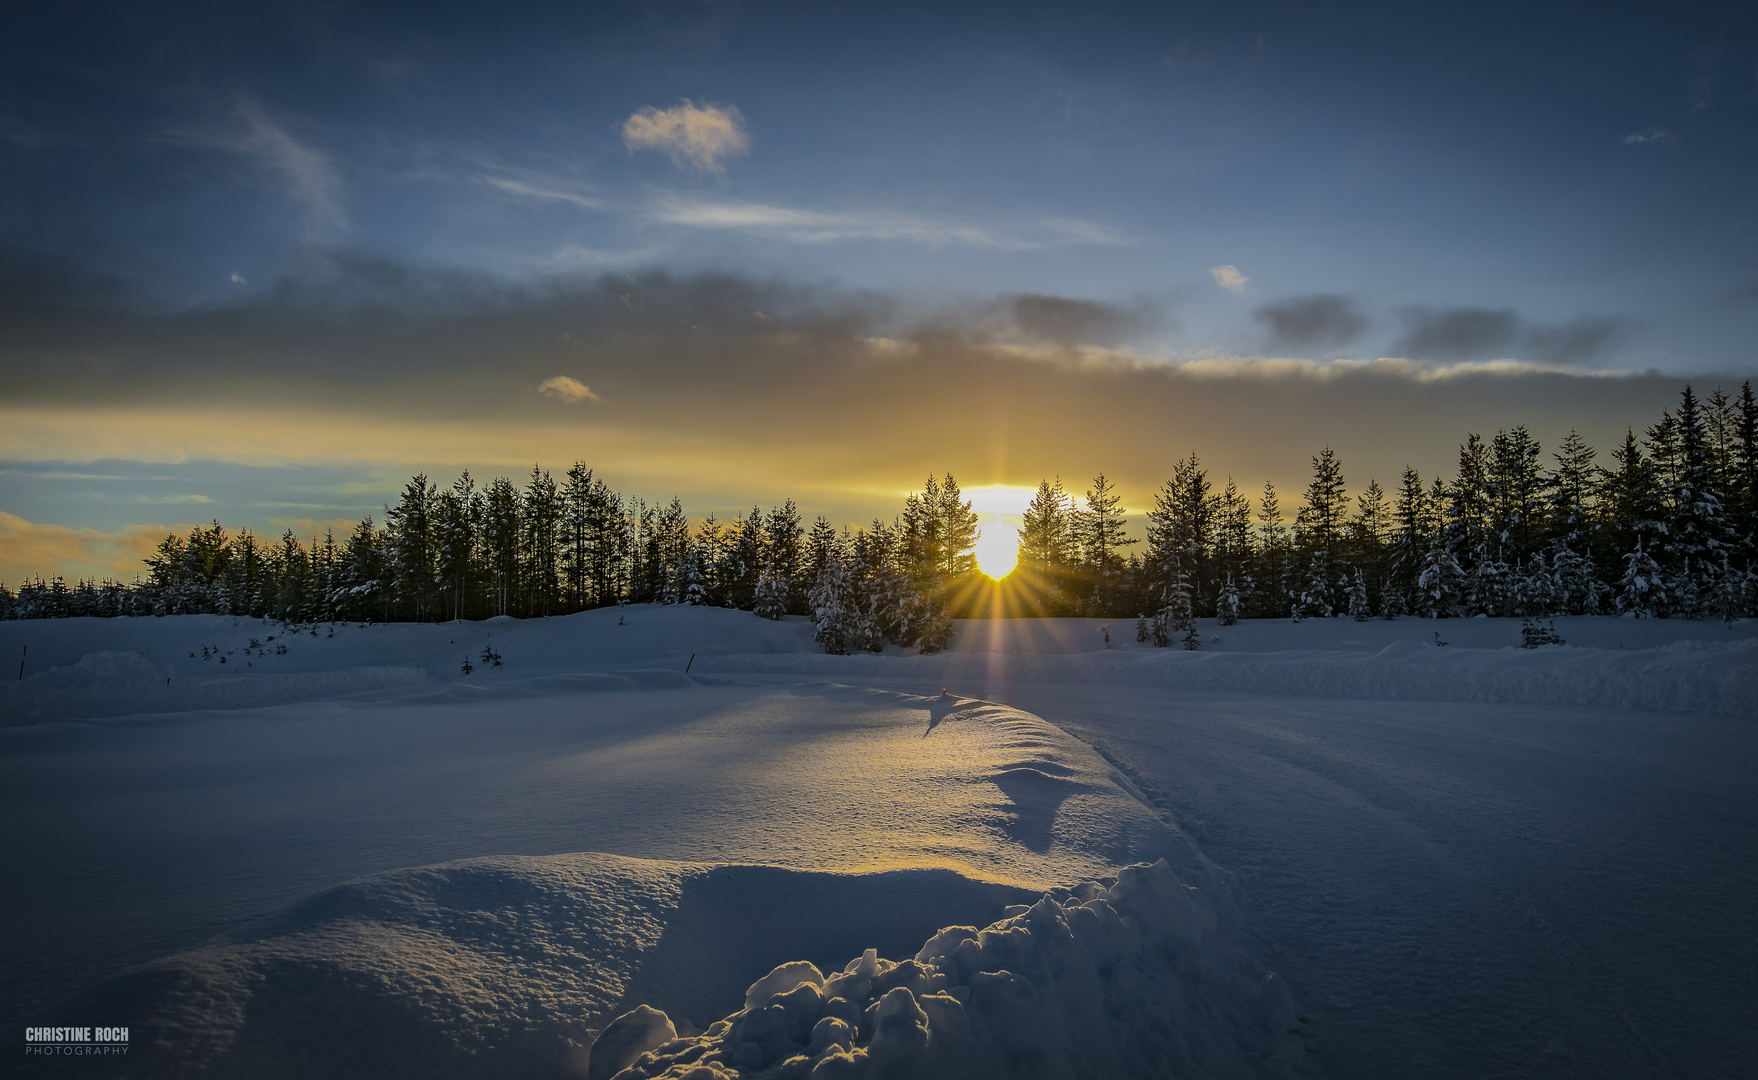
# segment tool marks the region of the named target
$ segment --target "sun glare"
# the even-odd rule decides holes
[[[1014,570],[1017,563],[1018,545],[1018,530],[1001,518],[995,517],[984,523],[975,544],[975,558],[982,573],[992,579],[999,580]]]

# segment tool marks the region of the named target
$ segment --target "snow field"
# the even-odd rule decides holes
[[[1755,626],[1609,619],[1557,619],[1566,646],[1520,651],[1517,620],[1203,624],[1204,652],[1138,646],[1129,624],[1064,620],[969,622],[942,656],[818,654],[807,623],[711,609],[638,607],[520,623],[319,627],[317,635],[210,616],[0,623],[0,650],[28,651],[26,677],[0,689],[0,799],[12,887],[0,895],[0,1015],[69,1022],[71,1014],[127,1018],[139,1033],[128,1076],[388,1076],[657,1075],[1137,1075],[1568,1076],[1625,1062],[1631,1075],[1677,1075],[1758,1060],[1722,1038],[1751,947],[1736,896],[1752,895]],[[1203,933],[1158,933],[1152,919],[1179,908],[1187,903]],[[491,646],[505,661],[462,674],[459,661]]]

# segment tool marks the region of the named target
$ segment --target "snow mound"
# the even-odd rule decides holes
[[[812,873],[771,866],[653,861],[593,853],[538,857],[491,857],[385,872],[318,892],[202,947],[136,967],[66,999],[30,1023],[72,1016],[128,1017],[132,1036],[129,1076],[189,1076],[433,1078],[582,1075],[594,1041],[611,1019],[641,1001],[653,1002],[695,1035],[756,979],[792,955],[824,963],[868,947],[906,951],[946,922],[987,922],[1032,893],[939,870],[901,870],[872,874]],[[114,1075],[113,1064],[69,1062],[74,1074]]]
[[[600,1036],[588,1074],[589,1080],[717,1080],[721,1078],[909,1078],[963,1080],[1039,1077],[1277,1076],[1290,1074],[1305,1058],[1291,993],[1273,973],[1253,981],[1214,963],[1215,914],[1201,894],[1182,884],[1163,860],[1124,868],[1109,885],[1097,882],[1051,892],[982,930],[952,925],[931,936],[912,959],[892,963],[871,947],[827,979],[812,962],[783,963],[748,988],[743,1008],[695,1037],[677,1037],[669,1016],[645,1005],[617,1019]]]

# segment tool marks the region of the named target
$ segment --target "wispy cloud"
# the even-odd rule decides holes
[[[568,376],[559,375],[550,378],[539,384],[537,392],[568,404],[575,404],[587,400],[602,400],[588,386]]]
[[[724,159],[748,153],[750,142],[743,115],[736,107],[707,104],[699,108],[685,98],[677,106],[662,110],[650,106],[640,109],[625,121],[621,132],[628,150],[653,149],[667,152],[677,167],[691,166],[698,170],[719,175],[724,173]]]
[[[1251,279],[1238,270],[1234,265],[1227,264],[1210,268],[1209,273],[1216,284],[1238,295],[1243,295],[1249,292]]]
[[[550,187],[542,187],[502,177],[483,176],[481,181],[509,194],[530,199],[565,202],[587,209],[600,209],[605,205],[602,200],[589,196]]]
[[[1124,246],[1128,239],[1103,226],[1079,219],[1044,218],[1004,227],[947,221],[894,212],[824,212],[748,202],[705,200],[666,196],[655,201],[649,212],[654,221],[700,228],[751,231],[806,244],[848,240],[902,241],[932,246],[956,246],[1002,250],[1024,250],[1069,246]]]
[[[346,230],[347,220],[342,203],[342,183],[330,159],[320,151],[299,141],[255,102],[240,98],[233,111],[238,123],[224,126],[176,129],[166,134],[169,141],[221,150],[253,161],[277,176],[287,197],[305,208],[312,231],[331,235]]]
[[[1625,145],[1657,145],[1670,144],[1676,141],[1676,136],[1667,130],[1652,127],[1625,134],[1619,141]]]

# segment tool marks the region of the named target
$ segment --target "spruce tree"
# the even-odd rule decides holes
[[[1347,501],[1341,464],[1333,450],[1327,446],[1312,458],[1313,476],[1306,491],[1304,503],[1295,518],[1295,542],[1305,564],[1306,578],[1299,602],[1306,614],[1327,617],[1334,613],[1339,598],[1333,590],[1332,581],[1343,562],[1342,548],[1347,520]]]
[[[1362,571],[1356,568],[1348,593],[1348,613],[1355,622],[1365,622],[1371,618],[1372,610],[1369,601],[1367,586]]]
[[[1619,614],[1636,618],[1654,618],[1664,608],[1666,600],[1660,567],[1644,549],[1640,537],[1636,547],[1624,557],[1625,570],[1617,595],[1617,610]]]
[[[1085,508],[1077,512],[1075,526],[1083,557],[1084,568],[1089,576],[1089,591],[1086,603],[1089,614],[1099,616],[1109,615],[1111,601],[1122,585],[1123,573],[1122,549],[1138,541],[1126,536],[1122,501],[1114,486],[1102,472],[1095,477],[1092,487],[1085,494]]]

